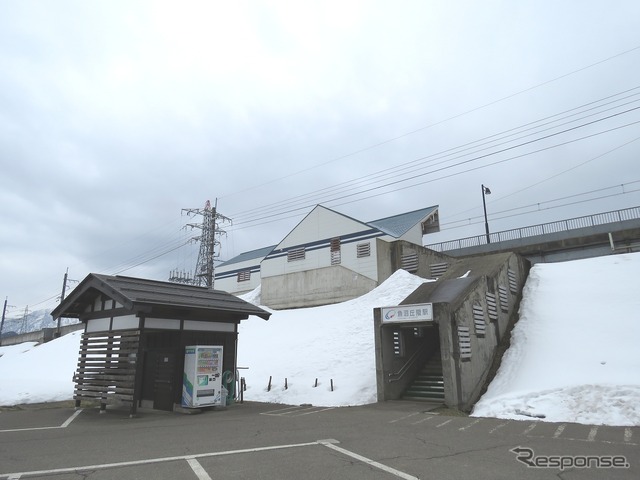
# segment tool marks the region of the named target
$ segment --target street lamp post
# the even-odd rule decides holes
[[[489,188],[484,186],[485,185],[481,185],[482,189],[482,195],[484,212],[485,224],[486,236],[487,244],[491,243],[490,242],[489,226],[488,225],[487,214],[485,196],[491,194],[491,192]]]

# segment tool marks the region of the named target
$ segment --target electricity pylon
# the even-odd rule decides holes
[[[219,257],[219,252],[217,248],[220,244],[219,237],[227,233],[219,227],[225,224],[232,225],[231,219],[220,214],[216,211],[217,203],[212,207],[210,201],[207,199],[204,209],[181,209],[189,216],[202,215],[203,219],[201,224],[187,224],[188,227],[201,229],[201,235],[192,238],[192,240],[200,242],[200,248],[192,284],[200,286],[205,286],[211,289],[214,289],[214,260]]]

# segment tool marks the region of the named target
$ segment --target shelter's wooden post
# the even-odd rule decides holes
[[[144,350],[143,331],[142,329],[137,332],[137,350],[135,360],[135,368],[134,387],[130,411],[130,417],[134,417],[137,413],[137,408],[141,400],[141,396],[143,377],[143,360]]]

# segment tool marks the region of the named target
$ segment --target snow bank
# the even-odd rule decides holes
[[[337,304],[320,307],[278,311],[269,310],[273,313],[267,322],[255,316],[241,323],[239,331],[238,365],[249,369],[240,371],[247,381],[246,400],[292,404],[310,403],[315,405],[330,406],[358,405],[376,402],[376,387],[374,345],[373,308],[397,304],[426,280],[400,270],[373,291],[356,299]],[[244,297],[247,301],[254,296],[253,292]],[[271,390],[267,391],[270,376],[272,380]],[[330,390],[333,379],[334,391]],[[314,387],[316,377],[319,385]]]
[[[521,318],[512,333],[512,343],[493,382],[474,410],[473,416],[521,419],[542,418],[549,421],[617,425],[640,425],[640,299],[637,294],[640,271],[640,253],[553,264],[534,265],[526,285],[520,312]],[[253,316],[240,324],[238,365],[250,368],[240,372],[248,381],[244,399],[265,402],[334,406],[367,404],[376,401],[374,342],[372,312],[375,307],[396,305],[425,280],[400,270],[375,290],[357,299],[329,306],[274,312],[269,322]],[[43,345],[28,343],[0,348],[0,406],[71,399],[81,332],[74,332]],[[243,296],[248,301],[259,303],[260,289]],[[270,375],[273,379],[271,392],[266,392]],[[329,390],[333,378],[335,391]],[[283,389],[286,377],[289,389]]]
[[[640,350],[637,343],[640,338],[640,298],[638,294],[638,278],[640,274],[640,254],[627,254],[554,264],[539,264],[534,266],[527,281],[520,310],[520,320],[513,329],[510,349],[506,352],[496,377],[474,409],[473,416],[524,419],[529,415],[540,416],[549,421],[564,421],[594,424],[623,425],[640,425]]]
[[[40,345],[33,342],[28,342],[12,346],[0,347],[0,406],[68,400],[72,398],[74,389],[73,376],[78,356],[81,335],[82,331],[75,331],[50,342]]]

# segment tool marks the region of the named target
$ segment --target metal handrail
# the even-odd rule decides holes
[[[514,240],[553,233],[564,232],[577,229],[591,227],[630,220],[640,219],[640,206],[569,219],[513,229],[489,234],[491,244]],[[427,245],[424,247],[439,252],[488,245],[486,235],[474,236]]]
[[[417,361],[420,357],[425,351],[427,347],[423,346],[415,351],[412,355],[398,371],[394,373],[389,373],[388,376],[389,377],[388,382],[391,383],[400,380],[406,373]]]

